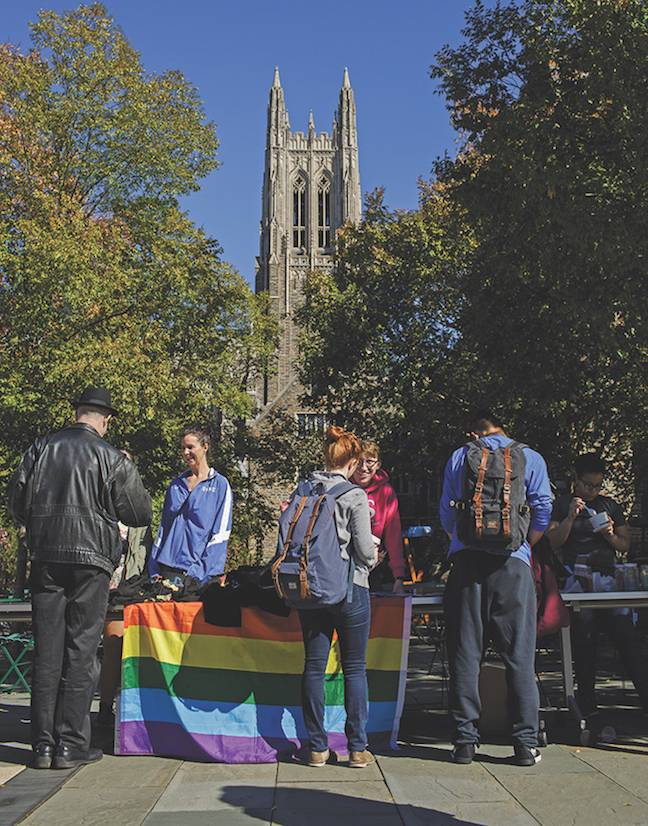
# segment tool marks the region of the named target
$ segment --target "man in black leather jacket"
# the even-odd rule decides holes
[[[103,439],[114,411],[108,390],[89,387],[76,402],[76,423],[33,442],[10,482],[9,507],[16,521],[27,528],[27,541],[31,556],[32,617],[35,646],[32,685],[32,740],[35,768],[68,768],[101,759],[101,750],[90,748],[90,707],[98,675],[97,651],[105,617],[110,577],[123,551],[117,521],[133,527],[151,524],[151,501],[134,464]]]

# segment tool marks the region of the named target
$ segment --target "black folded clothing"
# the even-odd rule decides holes
[[[147,574],[134,576],[120,583],[119,587],[110,591],[108,600],[109,608],[115,608],[135,603],[169,598],[171,590],[162,580],[151,580]]]
[[[203,605],[205,621],[210,624],[223,627],[241,627],[241,607],[256,607],[278,616],[288,616],[291,609],[278,597],[271,580],[268,567],[242,566],[227,574],[225,586],[221,586],[218,582],[212,584],[203,591],[201,598]]]

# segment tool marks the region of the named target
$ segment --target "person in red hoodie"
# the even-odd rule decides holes
[[[365,440],[362,444],[362,451],[358,467],[351,479],[351,481],[363,488],[367,495],[372,516],[372,534],[381,540],[381,549],[386,555],[386,560],[374,569],[379,577],[391,571],[394,581],[394,592],[402,592],[402,581],[405,577],[405,567],[400,516],[397,497],[393,488],[389,482],[389,474],[381,467],[379,446],[374,442]]]

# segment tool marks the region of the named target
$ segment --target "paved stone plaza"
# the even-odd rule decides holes
[[[449,761],[448,728],[443,709],[444,685],[437,668],[428,675],[429,649],[413,646],[410,661],[410,674],[400,753],[379,756],[377,765],[366,770],[350,770],[344,763],[313,770],[294,763],[247,765],[198,764],[160,758],[105,756],[102,762],[73,772],[38,771],[23,768],[29,757],[27,695],[5,695],[0,705],[0,784],[0,825],[22,822],[31,826],[69,826],[75,824],[118,826],[235,826],[247,824],[388,826],[431,824],[547,825],[648,824],[648,721],[633,707],[635,696],[621,683],[602,673],[602,698],[619,735],[616,744],[590,749],[568,744],[576,732],[564,717],[556,717],[547,725],[553,743],[543,750],[543,762],[532,768],[521,768],[510,764],[511,747],[500,744],[484,744],[472,766],[457,766]],[[550,696],[557,696],[557,675],[550,672],[544,682]]]

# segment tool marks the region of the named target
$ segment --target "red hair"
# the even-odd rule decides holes
[[[359,459],[361,452],[361,444],[359,439],[354,433],[346,431],[340,427],[332,425],[328,427],[325,435],[323,448],[326,467],[329,470],[345,467],[350,461]]]

